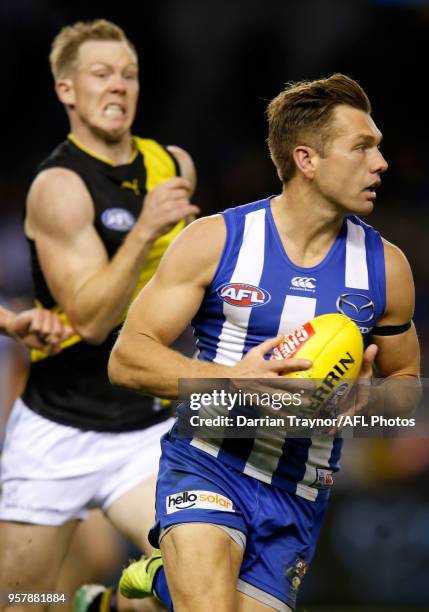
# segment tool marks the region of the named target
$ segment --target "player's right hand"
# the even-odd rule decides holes
[[[136,223],[136,228],[141,230],[142,235],[149,241],[152,241],[168,231],[181,220],[198,214],[201,210],[191,203],[189,199],[192,188],[190,181],[181,177],[176,177],[158,185],[147,194],[144,199],[142,211]]]
[[[7,325],[7,333],[19,340],[26,346],[31,349],[38,349],[43,350],[51,354],[59,352],[61,343],[74,334],[74,330],[69,326],[63,324],[58,315],[46,310],[38,308],[34,308],[12,316]]]
[[[292,359],[268,360],[264,358],[281,342],[284,336],[278,336],[267,340],[250,350],[241,361],[230,369],[234,371],[233,378],[268,378],[279,377],[286,374],[311,368],[312,362],[306,359]]]
[[[314,383],[311,379],[293,378],[285,376],[290,373],[309,369],[312,365],[312,361],[305,359],[266,359],[267,355],[283,340],[283,336],[269,339],[250,350],[240,362],[231,368],[230,385],[253,395],[279,397],[285,394],[298,393],[300,411],[309,405],[311,395],[314,390]],[[269,406],[261,404],[258,408],[263,414],[278,413],[277,409],[272,411]],[[283,408],[282,412],[286,412]]]

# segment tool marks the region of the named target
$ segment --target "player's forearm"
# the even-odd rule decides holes
[[[96,344],[101,343],[115,326],[119,324],[135,291],[142,270],[145,264],[152,242],[131,233],[106,267],[88,280],[85,284],[81,286],[72,299],[68,313],[72,323],[80,336],[88,342]]]
[[[151,338],[141,334],[136,334],[134,338],[119,336],[111,354],[108,368],[109,378],[112,384],[137,390],[156,396],[172,399],[178,398],[178,380],[186,378],[229,378],[231,374],[231,367],[187,358],[170,348],[164,346]]]
[[[401,375],[399,376],[389,377],[373,388],[367,408],[370,413],[389,417],[406,416],[412,413],[415,409],[420,400],[422,391],[419,377],[415,375]]]

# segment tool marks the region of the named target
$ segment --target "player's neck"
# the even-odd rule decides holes
[[[291,190],[285,189],[281,195],[271,200],[271,209],[275,223],[284,247],[290,259],[297,265],[304,267],[313,267],[322,261],[338,236],[344,217],[336,211],[319,202],[314,198],[307,199],[299,196],[303,196]]]
[[[134,142],[130,133],[128,132],[121,137],[118,141],[111,142],[83,127],[84,128],[72,128],[70,133],[71,139],[76,144],[93,155],[114,165],[119,165],[128,163],[132,157],[134,152]]]

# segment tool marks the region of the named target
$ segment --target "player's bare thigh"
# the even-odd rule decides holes
[[[14,522],[0,521],[0,592],[4,593],[17,592],[45,593],[54,591],[57,578],[64,557],[70,545],[72,537],[77,525],[77,521],[73,520],[61,526],[45,526]],[[43,609],[43,606],[34,605],[30,606],[33,612]],[[14,612],[24,609],[19,606],[13,606]],[[6,604],[0,602],[0,608]]]
[[[160,542],[167,579],[174,602],[175,612],[240,612],[271,612],[273,608],[242,593],[236,591],[236,586],[244,551],[225,531],[214,525],[198,523],[180,524],[167,532]]]
[[[161,547],[167,579],[174,603],[176,612],[196,612],[202,610],[206,612],[236,612],[236,585],[243,556],[243,549],[224,531],[215,525],[199,523],[179,524],[171,530],[161,539]]]
[[[121,534],[140,548],[146,553],[150,553],[152,549],[148,541],[147,536],[150,529],[153,525],[155,518],[155,511],[154,502],[155,498],[156,476],[152,476],[137,485],[125,493],[111,504],[106,511],[106,515],[115,527],[119,530]]]

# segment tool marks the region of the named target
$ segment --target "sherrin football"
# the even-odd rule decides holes
[[[288,334],[272,352],[271,359],[286,359],[291,358],[308,359],[313,362],[311,369],[287,374],[284,376],[296,378],[314,379],[317,386],[311,397],[311,408],[334,407],[341,398],[349,392],[360,372],[364,350],[361,332],[355,323],[345,315],[334,313],[317,316]]]

